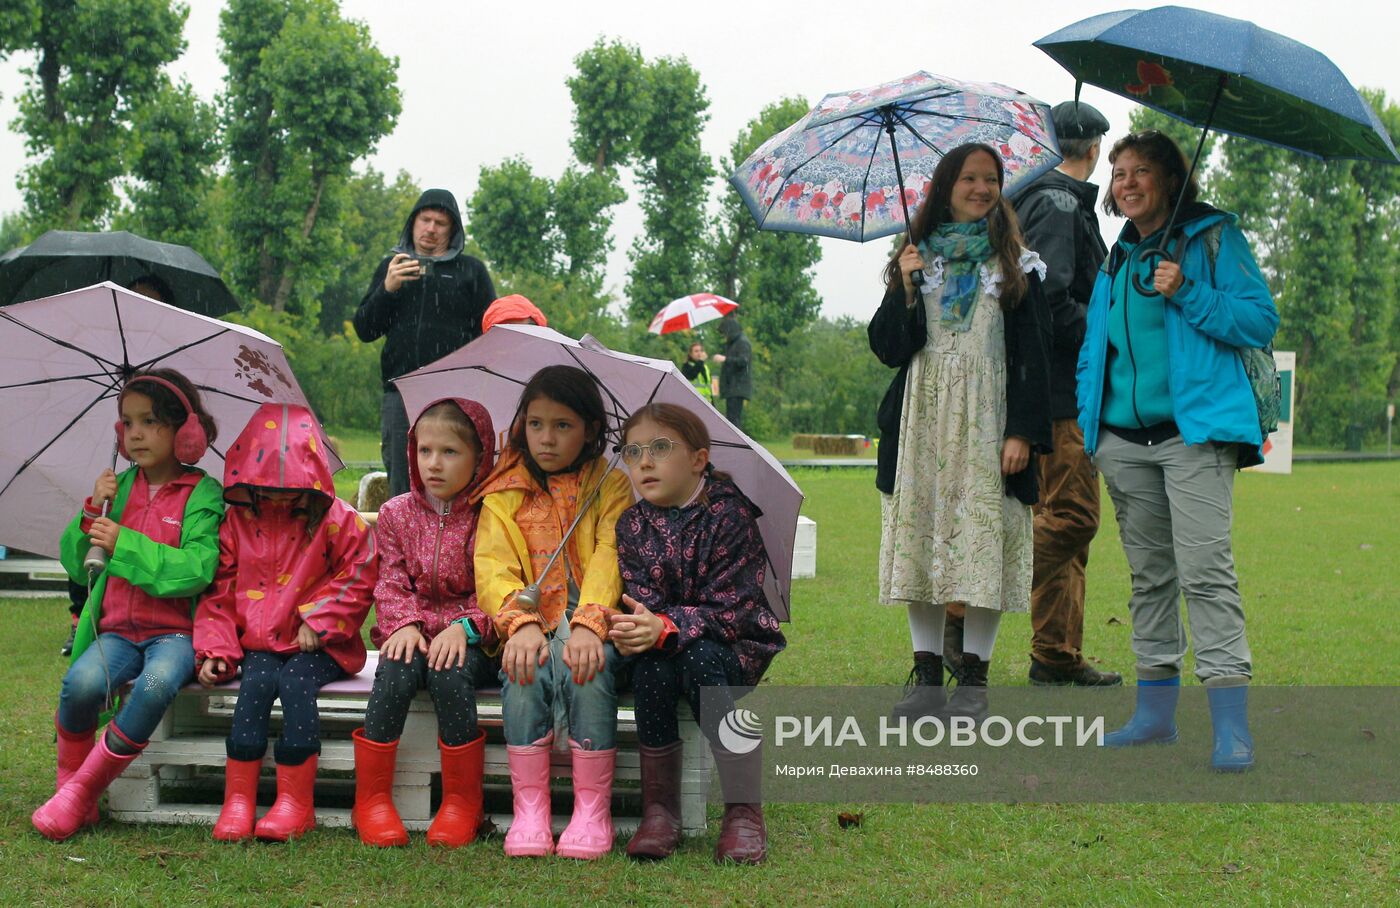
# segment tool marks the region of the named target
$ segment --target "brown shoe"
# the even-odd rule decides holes
[[[641,822],[625,849],[631,858],[652,860],[668,858],[677,849],[681,835],[680,796],[680,779],[682,759],[682,742],[678,740],[672,744],[656,748],[641,745],[639,749],[643,806]]]
[[[730,862],[753,865],[760,864],[766,859],[767,837],[761,804],[726,804],[714,857],[716,863]]]
[[[1048,666],[1033,658],[1029,671],[1029,683],[1034,686],[1061,686],[1112,687],[1121,686],[1123,682],[1120,673],[1099,671],[1087,663],[1082,663],[1077,667],[1070,669],[1064,669]]]

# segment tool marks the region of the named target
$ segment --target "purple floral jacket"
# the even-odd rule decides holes
[[[617,521],[616,534],[620,571],[626,593],[655,613],[667,616],[678,628],[672,645],[677,653],[699,639],[708,639],[729,646],[738,657],[745,685],[756,685],[774,656],[787,644],[762,589],[767,556],[756,521],[760,512],[730,480],[709,478],[697,502],[685,508],[659,508],[641,499],[628,508]]]

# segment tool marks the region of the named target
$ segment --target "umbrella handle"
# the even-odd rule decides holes
[[[1153,271],[1161,260],[1175,262],[1175,258],[1165,247],[1159,246],[1149,248],[1138,247],[1132,254],[1130,276],[1134,287],[1138,293],[1146,297],[1155,297],[1160,295],[1153,285],[1139,273],[1136,266],[1143,262],[1148,262]]]
[[[82,565],[90,581],[106,568],[108,561],[108,556],[105,550],[94,544],[89,548]],[[101,517],[108,517],[111,505],[111,500],[104,500],[101,509]],[[119,448],[114,446],[112,456],[111,468],[115,469]]]

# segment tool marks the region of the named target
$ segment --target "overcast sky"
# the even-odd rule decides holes
[[[925,0],[907,4],[814,0],[800,5],[713,0],[704,3],[612,2],[425,2],[388,4],[374,0],[342,0],[344,15],[367,22],[378,48],[398,57],[403,109],[396,128],[371,157],[374,166],[391,174],[405,169],[423,186],[447,186],[461,201],[472,193],[480,167],[519,153],[531,161],[537,173],[557,177],[569,160],[572,108],[565,82],[574,56],[602,35],[637,44],[646,57],[686,56],[703,78],[712,105],[702,144],[717,165],[739,130],[769,102],[786,95],[801,95],[814,104],[823,94],[879,83],[920,69],[960,79],[1003,82],[1052,104],[1072,96],[1073,79],[1031,42],[1078,19],[1127,6],[1121,2],[1044,3],[1019,0],[972,4]],[[1242,18],[1309,44],[1328,55],[1356,85],[1383,88],[1392,99],[1400,96],[1395,40],[1400,33],[1400,15],[1392,2],[1292,0],[1197,0],[1192,6]],[[859,244],[824,238],[816,282],[827,315],[868,316],[880,299],[878,276],[888,241]],[[217,56],[219,2],[189,0],[185,55],[172,66],[208,100],[221,88],[224,70]],[[9,130],[28,59],[21,55],[0,63],[0,211],[15,211],[22,203],[14,178],[25,160],[22,138]],[[609,285],[620,294],[627,268],[626,251],[641,225],[640,209],[632,198],[615,212],[616,250],[609,267]],[[1081,97],[1108,116],[1115,136],[1126,130],[1130,102],[1088,86]],[[723,174],[711,184],[715,196],[723,187]]]

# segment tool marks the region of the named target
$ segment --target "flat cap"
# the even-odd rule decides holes
[[[1110,128],[1109,122],[1097,109],[1083,102],[1065,101],[1052,108],[1052,116],[1057,136],[1062,139],[1084,139],[1093,138],[1106,134]]]

